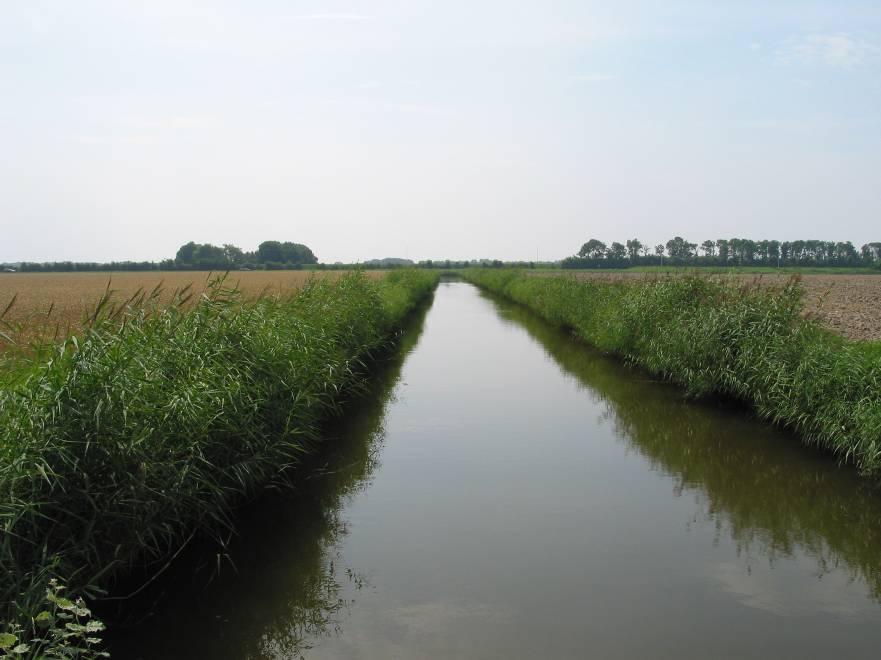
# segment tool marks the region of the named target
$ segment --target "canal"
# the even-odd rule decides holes
[[[116,658],[777,658],[878,657],[881,641],[881,495],[852,471],[727,403],[687,401],[678,389],[597,354],[518,307],[483,294],[469,283],[443,282],[427,312],[412,323],[399,352],[380,372],[374,387],[333,430],[311,478],[293,494],[268,496],[246,510],[224,556],[204,556],[172,571],[135,605],[145,616],[114,635],[111,646]]]

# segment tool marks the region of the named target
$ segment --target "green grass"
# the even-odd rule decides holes
[[[570,277],[531,277],[521,272],[475,268],[465,272],[466,280],[527,306],[552,323],[572,330],[578,337],[604,351],[626,358],[653,373],[683,385],[692,396],[718,394],[747,402],[761,417],[795,430],[807,442],[829,450],[869,475],[881,475],[881,344],[849,342],[801,318],[801,291],[796,279],[779,292],[733,280],[714,281],[699,277],[664,278],[634,282],[580,281]]]
[[[370,358],[390,345],[407,314],[433,290],[437,277],[430,272],[400,270],[374,282],[355,272],[335,282],[315,279],[295,296],[244,303],[239,293],[218,281],[195,307],[184,312],[178,304],[159,308],[153,296],[118,311],[99,308],[90,330],[56,347],[47,347],[13,358],[0,373],[0,598],[0,620],[25,628],[44,600],[50,579],[58,579],[87,600],[134,566],[160,565],[197,534],[228,535],[233,508],[268,487],[290,485],[290,475],[300,458],[320,441],[320,424],[340,412],[347,398],[365,384]]]

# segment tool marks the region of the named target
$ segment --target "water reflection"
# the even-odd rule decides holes
[[[854,614],[851,604],[839,600],[839,588],[850,579],[864,581],[874,599],[881,601],[881,494],[876,486],[859,478],[851,468],[838,468],[831,457],[801,445],[796,438],[751,419],[748,411],[723,403],[686,401],[679,388],[657,383],[644,373],[601,356],[543,321],[524,308],[483,294],[493,304],[502,319],[525,329],[562,371],[605,407],[605,416],[622,442],[649,460],[653,468],[672,477],[674,496],[691,495],[695,503],[694,513],[683,525],[714,524],[718,536],[727,535],[734,543],[748,575],[758,563],[781,570],[780,559],[799,564],[808,560],[818,581],[809,603],[795,599],[783,576],[765,576],[761,582],[744,580],[742,567],[721,563],[716,578],[723,589],[740,596],[743,603],[772,612],[797,614],[812,608],[840,615]]]
[[[394,400],[404,361],[419,342],[430,300],[408,325],[400,341],[399,349],[384,361],[368,392],[347,409],[345,420],[327,430],[329,439],[323,451],[311,460],[308,470],[313,474],[297,492],[265,496],[242,512],[237,535],[231,541],[224,558],[194,552],[138,601],[125,606],[126,613],[140,612],[139,621],[115,621],[109,641],[114,658],[298,658],[321,639],[337,634],[359,591],[369,588],[369,579],[343,561],[338,548],[348,531],[342,511],[352,498],[369,486],[376,470],[385,434],[385,415],[389,402]],[[220,567],[226,561],[234,568]]]

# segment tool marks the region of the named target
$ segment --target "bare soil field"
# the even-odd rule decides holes
[[[0,273],[0,313],[5,309],[15,295],[15,302],[3,318],[0,332],[21,329],[23,333],[14,332],[19,340],[40,337],[61,337],[80,328],[85,317],[93,311],[109,285],[113,292],[112,300],[123,303],[141,289],[150,291],[159,284],[162,288],[162,302],[170,300],[175,291],[190,285],[196,295],[203,293],[210,278],[220,274],[200,271],[169,271],[165,272],[16,273]],[[229,273],[227,285],[236,285],[248,298],[263,294],[282,294],[297,290],[311,277],[340,277],[344,271],[237,271]],[[367,274],[372,277],[381,277],[382,271],[372,271]]]
[[[852,340],[867,341],[881,340],[881,275],[850,275],[836,274],[824,275],[806,274],[800,276],[804,289],[804,314],[819,321],[823,325],[833,331]],[[656,273],[624,272],[617,273],[605,272],[595,273],[580,271],[574,274],[578,279],[624,280],[664,277]],[[791,275],[771,275],[738,274],[733,276],[746,282],[757,282],[765,286],[776,287],[784,286]],[[721,277],[716,274],[709,277]]]

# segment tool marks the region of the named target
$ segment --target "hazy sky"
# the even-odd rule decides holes
[[[379,257],[545,259],[566,257],[592,236],[608,241],[636,237],[653,244],[679,233],[693,241],[723,237],[881,240],[881,3],[877,0],[789,0],[443,1],[249,2],[0,0],[0,261],[156,259],[172,256],[183,241],[232,243],[249,250],[267,238],[307,243],[322,261],[352,261]]]

